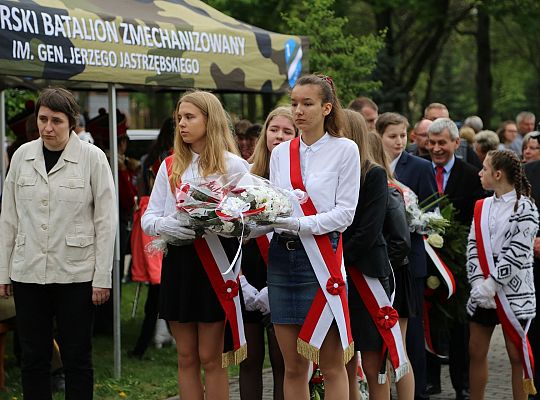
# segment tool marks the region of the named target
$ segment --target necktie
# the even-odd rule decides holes
[[[444,167],[442,166],[436,166],[436,180],[438,191],[440,194],[444,193],[443,183],[443,179]]]

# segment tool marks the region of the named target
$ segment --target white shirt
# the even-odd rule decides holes
[[[155,181],[150,198],[148,207],[141,220],[142,229],[149,235],[156,236],[155,227],[155,223],[158,218],[170,215],[176,212],[176,202],[175,197],[171,190],[165,160],[160,165]],[[228,175],[239,173],[246,173],[249,169],[249,164],[242,158],[232,153],[226,152],[227,162],[227,169]],[[186,181],[201,178],[198,169],[199,154],[193,153],[192,161],[182,176],[182,181]],[[209,176],[204,180],[212,180],[217,178],[219,174],[214,174]]]
[[[304,185],[318,213],[311,216],[301,216],[298,210],[294,216],[300,217],[300,231],[318,235],[336,231],[342,232],[352,223],[358,199],[360,187],[360,163],[358,147],[353,141],[345,138],[336,138],[326,133],[321,139],[309,146],[300,140],[300,164]],[[288,176],[290,169],[290,142],[283,142],[272,151],[270,165],[270,181],[280,187],[290,189],[290,180]]]
[[[493,194],[493,201],[489,211],[489,224],[490,240],[494,256],[497,257],[501,251],[505,238],[504,236],[507,229],[508,222],[514,211],[514,206],[517,198],[516,191],[513,190],[499,197]]]
[[[395,158],[390,164],[390,168],[393,173],[394,173],[398,162],[402,154],[401,152],[400,155]]]

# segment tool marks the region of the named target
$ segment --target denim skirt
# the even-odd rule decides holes
[[[293,324],[302,325],[311,306],[316,293],[320,286],[307,254],[300,241],[296,242],[294,246],[287,247],[284,240],[280,239],[280,234],[274,234],[269,249],[268,274],[268,290],[272,324]],[[331,233],[330,237],[332,245],[336,249],[339,234]]]

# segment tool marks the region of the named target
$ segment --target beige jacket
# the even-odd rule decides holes
[[[83,142],[72,131],[67,145],[58,162],[47,175],[45,168],[42,139],[38,139],[23,145],[13,155],[4,187],[0,220],[0,283],[7,284],[12,281],[43,284],[93,281],[93,287],[110,288],[114,246],[117,223],[117,202],[111,170],[105,154],[96,146]]]

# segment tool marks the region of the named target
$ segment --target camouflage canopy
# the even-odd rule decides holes
[[[9,76],[34,79],[110,83],[182,88],[198,88],[235,91],[273,92],[283,91],[293,85],[299,75],[307,71],[307,41],[300,37],[273,33],[238,21],[196,0],[23,0],[0,0],[0,74],[4,76],[0,81],[4,87],[9,85]]]

